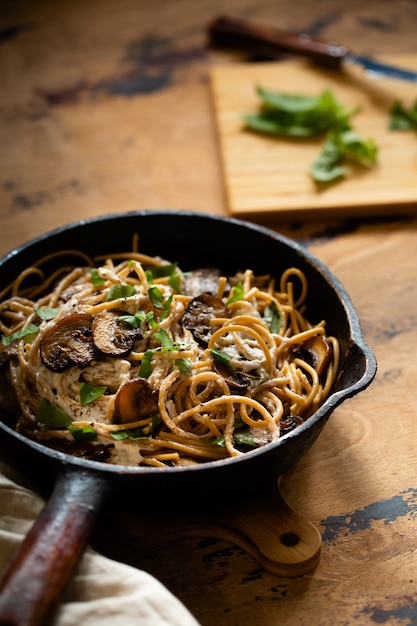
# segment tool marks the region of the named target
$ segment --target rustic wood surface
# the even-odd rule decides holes
[[[207,48],[206,27],[213,18],[224,13],[343,42],[359,52],[379,55],[417,54],[417,4],[412,0],[341,3],[337,0],[314,2],[218,0],[139,0],[2,1],[0,15],[0,137],[0,254],[40,233],[79,218],[142,208],[182,208],[227,215],[227,208],[209,82],[210,68],[248,60],[244,55]],[[301,242],[332,269],[348,290],[359,313],[365,336],[377,356],[378,374],[369,389],[339,407],[310,451],[280,482],[280,492],[289,506],[319,529],[322,541],[321,560],[313,571],[298,577],[280,577],[261,567],[250,553],[222,537],[181,538],[143,552],[127,526],[123,543],[108,531],[106,546],[108,554],[149,570],[180,598],[204,626],[302,625],[417,624],[417,403],[415,397],[417,338],[417,220],[399,217],[395,213],[363,220],[359,216],[313,222],[273,221],[268,225]],[[110,521],[103,518],[102,534]]]

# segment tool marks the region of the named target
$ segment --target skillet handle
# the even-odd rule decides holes
[[[85,549],[94,523],[108,489],[106,477],[97,472],[66,468],[58,477],[53,493],[6,570],[0,583],[0,626],[44,626],[51,622],[55,610],[66,585],[69,581]]]

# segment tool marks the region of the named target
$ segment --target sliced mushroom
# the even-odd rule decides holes
[[[240,394],[244,394],[248,388],[252,381],[259,379],[259,376],[258,376],[233,369],[219,363],[214,362],[214,367],[215,371],[222,376],[225,380],[230,390],[234,393]]]
[[[147,418],[156,413],[158,409],[157,395],[152,389],[147,380],[142,378],[136,378],[127,382],[120,387],[115,399],[115,406],[114,423],[128,423]]]
[[[182,318],[182,323],[184,327],[190,330],[197,342],[206,347],[212,334],[212,327],[210,320],[216,317],[230,317],[230,311],[220,298],[207,294],[201,294],[191,300]]]
[[[120,319],[121,316],[126,315],[124,312],[112,310],[105,310],[95,315],[92,324],[92,334],[94,345],[100,352],[108,356],[112,356],[119,357],[128,354],[132,349],[134,340],[142,336],[141,330]]]
[[[41,341],[40,346],[40,352],[41,358],[46,367],[55,372],[62,372],[75,365],[79,367],[86,367],[96,356],[96,351],[92,339],[91,326],[92,328],[92,317],[86,314],[76,313],[60,320],[47,332]]]
[[[317,335],[304,342],[294,350],[294,354],[302,358],[314,368],[320,377],[326,370],[329,364],[331,357],[331,348],[327,341],[320,335]]]
[[[299,416],[290,414],[280,420],[280,435],[282,436],[290,432],[303,423],[303,419]]]

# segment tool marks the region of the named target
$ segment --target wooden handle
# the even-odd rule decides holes
[[[92,527],[108,487],[102,474],[85,471],[65,470],[58,478],[54,492],[3,575],[0,585],[0,626],[44,626],[49,623],[61,596],[79,561],[88,541]]]
[[[227,47],[243,49],[254,52],[259,51],[265,56],[269,55],[273,58],[284,51],[307,57],[316,62],[327,67],[337,69],[348,53],[348,49],[344,46],[311,38],[306,34],[299,34],[278,30],[241,20],[233,19],[226,17],[219,17],[213,21],[209,27],[210,45],[217,47]]]

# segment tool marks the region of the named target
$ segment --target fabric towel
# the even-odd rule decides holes
[[[73,626],[79,624],[86,626],[199,626],[196,620],[179,600],[164,586],[150,574],[127,565],[109,559],[88,548],[84,554],[73,578],[69,585],[62,603],[56,615],[55,626]],[[9,468],[0,463],[0,571],[1,573],[44,506],[44,501],[29,489],[19,484]]]

